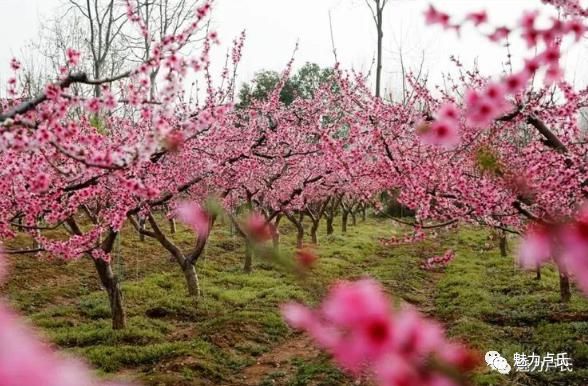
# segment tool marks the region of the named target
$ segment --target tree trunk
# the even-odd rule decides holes
[[[281,215],[277,215],[276,219],[274,223],[275,230],[273,234],[272,235],[272,240],[273,248],[278,251],[279,247],[280,241],[279,224],[281,220]]]
[[[251,246],[249,242],[247,240],[246,247],[245,256],[244,267],[244,271],[249,274],[252,270],[252,259],[253,251]]]
[[[352,226],[356,226],[357,224],[356,212],[354,211],[351,212],[352,222]]]
[[[349,211],[343,210],[342,213],[342,229],[341,227],[342,233],[346,233],[347,231],[347,227]]]
[[[139,221],[140,230],[143,231],[145,230],[146,221],[145,218],[141,218]],[[140,237],[140,241],[144,242],[145,240],[145,236],[144,234],[140,232],[139,237]]]
[[[383,32],[383,10],[378,2],[376,6],[376,12],[377,42],[377,56],[376,79],[376,96],[378,99],[381,95],[381,84],[382,62],[382,54]]]
[[[183,269],[187,284],[188,290],[189,295],[197,299],[199,298],[201,294],[198,277],[194,265],[187,263],[187,266]]]
[[[508,250],[507,237],[504,231],[502,231],[499,236],[499,242],[500,252],[502,257],[506,257],[508,254]]]
[[[176,221],[174,218],[169,219],[170,233],[175,234],[177,230]]]
[[[318,238],[317,233],[320,222],[321,221],[313,221],[312,224],[310,231],[312,243],[315,245],[318,245]]]
[[[302,224],[303,223],[300,223],[296,225],[297,230],[296,247],[298,248],[302,248],[303,244],[304,236],[304,228]]]
[[[556,265],[558,266],[560,279],[560,290],[561,302],[566,303],[570,301],[571,297],[571,293],[569,277],[566,267],[560,262]]]
[[[94,259],[96,269],[99,275],[102,284],[108,293],[110,306],[112,317],[112,328],[115,330],[123,329],[126,325],[126,319],[124,309],[123,298],[122,293],[118,279],[112,270],[111,264],[101,259]]]
[[[539,265],[537,265],[536,270],[536,280],[541,280],[541,266]]]
[[[366,205],[362,205],[362,221],[365,222],[366,220]]]
[[[326,219],[327,235],[332,235],[334,232],[333,222],[334,218],[332,217],[327,217]]]

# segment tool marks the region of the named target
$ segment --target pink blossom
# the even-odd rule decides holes
[[[79,63],[80,57],[81,56],[80,52],[69,47],[66,51],[67,61],[69,66],[75,66]]]
[[[431,5],[425,12],[425,18],[426,24],[432,25],[433,24],[440,24],[445,28],[449,28],[449,21],[450,19],[448,14],[439,11]]]
[[[510,29],[506,27],[498,27],[493,33],[488,36],[491,41],[497,42],[501,41],[505,39],[509,36],[510,32]]]
[[[520,23],[524,30],[534,29],[537,16],[538,16],[539,12],[535,10],[533,11],[526,11],[524,12]]]
[[[526,234],[521,243],[519,251],[519,264],[526,269],[533,269],[552,258],[552,242],[550,232],[545,226],[539,225],[533,225]]]
[[[529,29],[529,30],[524,31],[522,36],[525,41],[527,45],[527,47],[531,48],[537,45],[540,34],[537,30],[533,29]]]
[[[558,66],[561,57],[561,53],[560,48],[558,45],[552,44],[548,46],[548,47],[543,53],[541,56],[542,59],[547,65],[552,66]]]
[[[588,295],[588,206],[584,206],[580,211],[576,219],[565,227],[562,232],[562,254],[563,262],[575,277],[578,284],[582,291]]]
[[[526,73],[530,76],[534,75],[539,69],[541,65],[539,58],[532,58],[534,59],[525,60],[525,69]]]
[[[210,230],[210,217],[207,211],[200,205],[194,202],[181,202],[176,210],[177,215],[180,220],[185,223],[189,226],[199,235],[208,235]]]
[[[379,385],[423,385],[427,386],[444,385],[439,381],[445,378],[443,372],[430,368],[425,365],[429,357],[434,356],[442,362],[454,366],[461,371],[471,371],[470,365],[476,362],[468,357],[466,350],[459,351],[455,345],[446,341],[441,326],[424,318],[416,311],[410,308],[394,313],[390,305],[390,301],[384,293],[380,285],[369,279],[353,282],[342,282],[334,286],[316,312],[297,304],[288,304],[282,307],[282,312],[287,321],[292,327],[306,331],[320,345],[332,354],[336,362],[350,373],[357,374],[364,370],[375,375]]]
[[[466,115],[468,124],[474,127],[486,127],[492,124],[499,112],[501,102],[481,95],[477,91],[469,90],[466,94]]]
[[[288,303],[281,306],[281,311],[284,318],[288,324],[292,327],[296,329],[300,329],[311,330],[315,322],[315,315],[306,307],[297,303]]]
[[[339,325],[349,327],[359,324],[374,317],[379,318],[389,314],[390,309],[388,300],[382,291],[380,285],[373,281],[369,280],[362,280],[355,282],[342,282],[334,286],[325,300],[323,306],[323,311],[328,319]]]
[[[563,75],[563,71],[559,65],[551,65],[553,66],[549,66],[545,72],[545,78],[544,83],[548,86],[558,82],[562,79]]]
[[[460,112],[456,105],[453,103],[448,102],[444,104],[440,107],[438,111],[438,115],[440,119],[446,119],[451,120],[455,122],[458,122],[460,114]]]
[[[185,140],[183,133],[180,131],[174,130],[167,135],[165,139],[165,144],[167,149],[174,153],[178,152],[184,144]]]
[[[500,83],[491,83],[486,86],[486,87],[484,91],[486,97],[495,102],[498,104],[502,104],[504,102],[505,98],[505,90],[502,84]]]
[[[458,125],[455,121],[448,119],[441,119],[431,122],[427,131],[423,133],[421,137],[424,143],[441,146],[449,148],[457,144],[459,141]]]
[[[10,62],[10,66],[13,71],[16,71],[20,69],[21,68],[21,64],[16,58],[12,58]]]
[[[472,21],[476,27],[488,21],[488,16],[486,12],[487,11],[480,11],[478,12],[473,12],[468,14],[466,18],[466,19]]]
[[[584,35],[586,31],[586,26],[581,20],[577,19],[575,19],[568,21],[564,26],[564,31],[573,33],[575,36],[576,41],[579,41]]]
[[[245,227],[245,231],[249,238],[254,242],[259,243],[264,242],[270,240],[275,232],[273,225],[268,223],[264,217],[264,216],[258,213],[253,213],[246,218]]]
[[[31,184],[30,188],[32,192],[37,193],[42,193],[48,190],[50,186],[51,182],[50,176],[44,173],[39,173],[31,179]]]
[[[446,267],[455,257],[455,253],[451,250],[447,250],[444,255],[440,256],[434,256],[426,260],[421,266],[422,269],[429,270],[433,270]]]
[[[315,263],[317,259],[316,253],[312,250],[306,248],[300,249],[296,251],[295,257],[298,264],[301,268],[306,269],[312,268]]]
[[[87,102],[86,106],[88,110],[89,111],[93,113],[98,113],[100,110],[100,100],[97,98],[92,98]]]
[[[510,94],[516,94],[524,90],[526,86],[529,79],[529,74],[525,71],[521,71],[521,72],[509,75],[504,81],[505,91]]]

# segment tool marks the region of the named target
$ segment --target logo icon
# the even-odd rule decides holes
[[[511,367],[505,358],[502,357],[499,352],[493,351],[488,351],[485,356],[485,360],[488,365],[491,369],[495,370],[502,374],[507,374],[511,371]]]

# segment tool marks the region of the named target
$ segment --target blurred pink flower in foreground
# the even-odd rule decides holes
[[[263,215],[256,213],[252,213],[246,220],[244,225],[244,229],[247,235],[253,242],[257,243],[261,243],[270,240],[276,231],[274,226],[266,221]]]
[[[106,386],[106,384],[98,381],[92,376],[90,371],[82,364],[76,361],[64,358],[51,351],[49,347],[37,340],[34,334],[26,328],[13,312],[8,309],[5,305],[0,303],[0,386]],[[4,255],[0,251],[0,280],[3,276],[5,265]]]
[[[564,267],[574,278],[580,289],[588,296],[588,205],[584,205],[574,220],[563,224],[540,225],[534,224],[529,228],[519,248],[519,262],[522,267],[528,269],[533,269],[553,260],[559,265]]]
[[[296,251],[295,257],[297,263],[301,268],[305,269],[309,269],[313,267],[315,263],[318,258],[316,254],[313,250],[307,248],[303,248]]]
[[[552,257],[551,236],[549,231],[546,227],[539,225],[531,227],[525,236],[521,244],[519,252],[519,263],[523,268],[530,269],[534,269],[538,266],[548,261]]]
[[[321,346],[332,354],[337,364],[353,375],[358,375],[363,372],[373,375],[379,386],[424,385],[456,385],[461,384],[442,369],[453,368],[461,372],[468,371],[476,367],[479,361],[468,349],[447,341],[440,325],[423,317],[416,311],[411,308],[404,308],[394,313],[390,301],[379,284],[372,280],[367,279],[354,282],[342,282],[334,286],[317,311],[293,302],[282,306],[282,312],[286,320],[293,328],[305,331]]]
[[[196,203],[192,202],[184,202],[179,205],[176,211],[179,219],[183,222],[189,226],[199,235],[207,235],[210,230],[210,217],[207,211],[200,205]]]
[[[439,110],[436,121],[430,122],[422,122],[417,129],[423,143],[449,148],[453,147],[460,142],[459,133],[459,116],[460,112],[454,103],[445,103]]]

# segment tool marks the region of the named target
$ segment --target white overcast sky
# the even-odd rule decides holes
[[[291,57],[295,44],[299,41],[299,49],[295,57],[296,65],[300,66],[306,62],[314,62],[327,67],[334,63],[329,25],[329,11],[332,18],[335,42],[342,67],[367,72],[370,68],[375,52],[375,32],[371,16],[363,0],[216,0],[213,25],[226,45],[244,29],[248,33],[239,75],[239,81],[249,80],[260,69],[282,70]],[[430,2],[453,15],[463,15],[469,11],[487,9],[494,25],[514,25],[524,9],[539,9],[545,7],[537,0],[390,0],[385,16],[384,45],[385,49],[384,68],[387,89],[397,87],[400,72],[399,53],[401,49],[409,65],[416,65],[420,60],[421,53],[425,51],[425,67],[434,81],[440,82],[440,74],[450,68],[448,60],[450,53],[460,57],[465,65],[471,65],[476,58],[483,72],[496,73],[506,59],[506,50],[489,43],[477,33],[465,29],[460,39],[450,32],[444,32],[438,27],[426,27],[423,21],[423,12]],[[8,61],[18,55],[27,42],[38,37],[40,21],[56,14],[64,0],[0,0],[0,80],[3,84],[8,76]],[[588,58],[586,44],[570,52],[566,59],[568,68],[572,69],[568,76],[579,85],[588,83],[588,71],[577,65]],[[514,43],[512,50],[514,57],[520,57],[525,48]],[[224,61],[224,48],[218,49],[213,57],[219,62]]]

